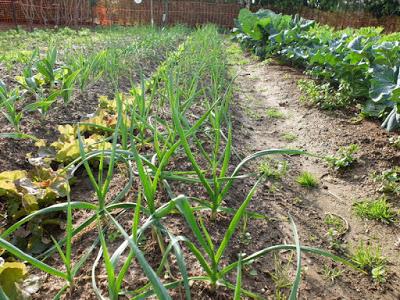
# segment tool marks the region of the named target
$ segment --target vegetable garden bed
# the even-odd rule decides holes
[[[384,119],[383,127],[390,131],[399,126],[400,115],[397,111],[400,100],[400,37],[398,33],[387,35],[381,34],[382,28],[369,27],[356,30],[349,29],[337,31],[327,26],[320,26],[313,21],[286,15],[276,14],[269,10],[264,10],[254,13],[244,9],[240,13],[235,32],[238,41],[262,58],[275,55],[289,62],[306,68],[309,74],[326,82],[337,88],[349,99],[360,99],[364,100],[362,112],[364,116],[373,117],[380,117]]]
[[[395,266],[389,273],[386,260],[374,252],[363,262],[370,246],[360,247],[348,254],[332,244],[348,234],[347,217],[326,224],[333,232],[326,238],[309,238],[310,234],[323,235],[320,231],[307,229],[307,217],[312,226],[321,226],[321,219],[308,217],[315,208],[311,203],[298,210],[302,198],[296,203],[291,184],[281,179],[289,173],[298,175],[295,181],[309,192],[320,185],[312,173],[300,172],[300,167],[308,159],[331,164],[331,176],[341,179],[339,169],[350,167],[357,161],[357,146],[343,147],[336,154],[331,150],[297,145],[298,151],[289,144],[297,139],[277,124],[293,112],[304,113],[307,108],[282,112],[273,90],[279,83],[294,84],[286,79],[270,78],[269,92],[262,91],[263,69],[269,67],[242,53],[237,45],[224,38],[213,25],[193,30],[177,26],[162,30],[147,27],[115,28],[92,31],[36,31],[32,33],[3,32],[0,67],[4,74],[0,88],[1,109],[5,118],[1,119],[0,172],[0,299],[44,298],[67,299],[140,299],[147,298],[170,299],[230,299],[295,298],[300,295],[325,297],[321,289],[306,289],[315,274],[318,281],[328,284],[332,278],[341,288],[358,289],[366,286],[365,282],[374,282],[374,296],[384,293],[380,286],[390,287],[394,295],[398,295],[397,283],[398,261],[389,257]],[[325,279],[318,274],[328,263],[343,276],[331,274]],[[256,89],[254,93],[244,90],[251,85],[242,76],[254,75]],[[390,208],[387,223],[396,222],[398,215]],[[274,127],[288,144],[267,132]],[[357,205],[359,214],[365,213],[368,203]],[[354,297],[355,293],[337,292],[334,296]],[[348,180],[345,190],[350,190],[358,183]],[[272,204],[277,198],[284,209]],[[243,95],[258,98],[244,100]],[[265,116],[259,116],[260,109],[265,110]],[[362,279],[346,281],[351,276]],[[383,199],[378,205],[389,205]],[[286,206],[288,197],[294,202]],[[390,177],[381,175],[382,182]],[[335,229],[332,224],[343,224]],[[311,141],[300,137],[301,142]]]

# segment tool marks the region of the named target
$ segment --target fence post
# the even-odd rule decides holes
[[[16,8],[15,1],[17,0],[12,0],[12,14],[13,22],[17,30],[18,30],[18,25],[16,15]]]
[[[154,13],[153,0],[150,0],[150,8],[151,12],[150,10],[151,16],[151,26],[154,27]]]
[[[170,0],[163,0],[164,4],[163,22],[163,26],[168,25],[168,20],[169,10],[168,1]]]

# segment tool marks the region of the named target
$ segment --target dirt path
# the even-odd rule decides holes
[[[307,157],[285,157],[289,167],[288,173],[281,181],[266,184],[253,201],[253,209],[280,219],[285,218],[289,211],[296,222],[302,244],[328,249],[330,245],[327,234],[329,227],[323,222],[327,213],[332,213],[340,216],[348,222],[349,228],[343,237],[343,246],[348,249],[354,249],[361,241],[382,247],[382,253],[389,261],[389,274],[386,284],[377,285],[368,276],[346,269],[342,275],[332,281],[324,276],[324,271],[337,266],[328,260],[304,256],[304,271],[300,299],[400,299],[400,252],[398,246],[400,230],[397,225],[385,225],[356,217],[352,211],[352,204],[361,199],[378,197],[377,186],[369,175],[374,171],[382,171],[397,164],[400,159],[399,153],[388,144],[389,135],[379,128],[379,124],[368,121],[355,125],[351,121],[352,116],[337,112],[330,113],[314,108],[307,108],[299,102],[300,93],[296,84],[297,80],[306,77],[299,71],[276,62],[264,63],[248,57],[236,63],[237,74],[234,108],[235,130],[240,132],[236,137],[235,144],[243,154],[249,154],[263,149],[274,148],[298,148],[321,155],[334,154],[340,146],[359,143],[358,163],[352,168],[340,175],[331,170],[324,160]],[[300,187],[295,180],[301,171],[309,171],[318,177],[320,181],[318,188],[312,190]],[[279,222],[283,241],[293,243],[289,240],[292,235],[290,227],[286,222]],[[284,115],[279,118],[267,117],[267,110],[272,108]],[[263,239],[257,232],[251,232],[253,241]],[[400,208],[399,199],[392,199],[393,207]],[[269,296],[276,296],[276,291],[270,291]]]

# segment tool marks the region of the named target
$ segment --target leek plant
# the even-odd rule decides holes
[[[68,104],[71,100],[72,95],[74,90],[74,86],[77,78],[81,71],[80,69],[73,71],[69,68],[65,68],[66,72],[63,77],[61,83],[61,95],[63,98],[64,104]]]
[[[42,120],[44,120],[47,115],[47,114],[51,107],[57,100],[61,93],[59,90],[55,90],[48,95],[47,96],[42,93],[42,91],[37,94],[37,101],[36,101],[25,106],[23,110],[26,111],[32,112],[37,110],[41,115],[42,116]]]
[[[23,117],[23,111],[18,111],[16,106],[17,102],[20,98],[20,93],[18,89],[11,90],[10,92],[2,81],[0,81],[0,107],[2,113],[8,121],[14,128],[16,132],[20,132],[20,124]]]
[[[185,152],[199,180],[207,192],[213,219],[215,219],[216,213],[220,206],[217,200],[221,187],[220,179],[226,177],[231,156],[232,146],[232,130],[228,114],[231,97],[231,84],[227,78],[227,71],[223,55],[222,39],[218,35],[212,26],[208,26],[195,33],[191,42],[187,46],[186,52],[194,51],[196,60],[187,55],[177,67],[170,70],[171,74],[164,74],[164,81],[174,126],[181,140]],[[212,150],[205,149],[202,139],[195,135],[191,138],[201,157],[207,164],[206,168],[199,164],[198,156],[190,145],[190,141],[185,136],[185,132],[191,126],[186,114],[191,107],[202,99],[204,109],[212,111],[208,114],[207,122],[200,134],[207,137],[213,145]],[[187,76],[191,71],[194,75],[192,81],[185,81],[182,76]],[[209,169],[212,178],[208,179],[203,169]],[[208,45],[211,50],[205,51],[204,45]],[[227,134],[222,133],[226,127]]]
[[[234,296],[237,300],[239,295],[243,295],[249,298],[256,299],[263,299],[258,294],[242,288],[241,283],[241,270],[244,266],[252,263],[257,259],[261,258],[275,251],[284,250],[294,250],[297,254],[297,266],[296,275],[291,290],[290,299],[297,299],[297,295],[300,283],[301,275],[301,252],[304,252],[326,257],[356,269],[358,269],[354,263],[323,250],[300,245],[299,238],[295,224],[291,216],[289,216],[293,229],[293,233],[295,244],[290,245],[284,244],[271,246],[246,256],[239,256],[238,260],[227,265],[223,264],[223,255],[227,249],[245,213],[246,209],[263,177],[260,177],[256,182],[234,215],[223,237],[218,246],[212,241],[210,232],[207,229],[202,219],[197,219],[195,215],[195,208],[191,206],[189,200],[184,196],[175,198],[173,203],[185,219],[186,223],[191,230],[194,236],[194,241],[182,236],[177,237],[175,241],[184,243],[192,254],[196,257],[205,274],[201,276],[185,277],[181,280],[177,280],[163,285],[168,289],[172,289],[181,285],[184,280],[198,281],[202,281],[210,284],[211,289],[214,290],[219,286],[223,286],[234,291]],[[155,294],[155,290],[149,285],[135,291],[126,292],[126,294],[133,296],[133,299],[143,299],[151,296]],[[227,278],[228,274],[237,269],[237,280],[235,284],[231,283]],[[174,196],[167,182],[163,182],[170,196]]]
[[[53,88],[56,80],[56,74],[57,70],[55,69],[56,65],[57,55],[57,50],[55,47],[51,47],[46,54],[46,57],[41,60],[37,62],[36,67],[40,74],[44,77],[45,81],[49,84],[51,90]]]
[[[134,242],[128,239],[128,245],[132,250],[132,254],[128,258],[124,268],[117,270],[116,265],[112,263],[105,236],[106,224],[110,223],[118,229],[124,237],[126,233],[111,214],[114,210],[135,208],[134,233],[138,231],[138,222],[142,208],[139,200],[134,203],[125,203],[120,205],[116,203],[126,195],[133,183],[132,165],[125,161],[130,173],[130,180],[121,193],[110,203],[106,203],[106,198],[117,161],[124,159],[118,151],[117,143],[122,122],[122,99],[119,94],[116,98],[119,118],[112,139],[112,149],[108,151],[99,151],[92,153],[86,153],[84,143],[78,130],[78,134],[81,156],[80,161],[75,161],[77,164],[72,173],[83,165],[96,193],[98,201],[96,205],[83,202],[71,202],[69,193],[67,198],[68,202],[51,206],[37,211],[18,221],[0,235],[0,247],[22,260],[24,260],[45,272],[65,279],[68,283],[60,292],[59,296],[69,288],[73,288],[73,279],[95,248],[95,244],[99,243],[101,247],[96,262],[93,266],[93,287],[101,299],[101,293],[95,283],[95,270],[100,258],[103,258],[106,267],[109,284],[109,298],[118,299],[123,279],[133,258],[137,258],[144,271],[154,284],[154,290],[159,292],[163,299],[168,299],[165,289],[159,286],[161,282],[156,273],[147,262],[137,244],[137,239],[135,234]],[[58,270],[30,255],[23,252],[8,242],[6,238],[27,222],[35,217],[58,211],[67,211],[66,237],[60,241],[53,239],[55,247],[65,266],[66,271]],[[94,223],[98,225],[98,239],[90,250],[76,263],[72,266],[72,237]],[[94,212],[93,216],[86,220],[75,229],[72,225],[72,209],[88,209]],[[90,164],[93,159],[98,159],[99,163],[98,171],[96,176]],[[65,251],[61,249],[65,245]],[[157,211],[153,212],[157,215]]]
[[[204,64],[192,62],[187,59],[169,72],[172,74],[165,74],[163,79],[170,108],[174,127],[181,141],[184,151],[198,178],[197,182],[201,183],[207,193],[208,197],[207,201],[200,201],[203,208],[211,210],[211,217],[214,221],[219,210],[226,210],[221,205],[240,170],[246,162],[265,155],[274,154],[287,154],[296,155],[305,153],[301,151],[283,150],[268,150],[257,153],[240,164],[233,174],[228,175],[231,157],[233,152],[232,141],[232,127],[229,115],[229,110],[232,93],[232,81],[227,78],[227,66],[224,60],[222,40],[211,26],[198,31],[193,38],[193,43],[196,47],[190,43],[185,51],[195,51],[197,59]],[[204,107],[210,111],[207,115],[207,121],[203,125],[203,130],[188,138],[186,132],[191,127],[187,115],[188,109],[201,100]],[[195,73],[196,81],[185,82],[181,77],[183,72],[185,76],[193,65],[199,69]],[[204,136],[209,140],[209,144],[214,146],[210,149],[204,149]],[[205,48],[201,45],[212,44],[211,51],[197,50]],[[244,174],[240,178],[246,178],[254,174]],[[223,134],[225,129],[228,134]]]
[[[76,79],[78,85],[82,93],[88,89],[92,85],[93,85],[100,79],[104,72],[102,69],[102,65],[104,64],[106,53],[105,51],[101,51],[92,55],[88,58],[83,54],[78,55],[75,59],[71,61],[70,66],[74,72],[80,71]]]
[[[137,240],[147,227],[151,228],[153,235],[158,240],[162,253],[166,258],[172,248],[180,261],[180,273],[186,273],[186,268],[183,260],[182,251],[178,244],[171,245],[168,250],[164,244],[162,234],[172,237],[173,236],[161,223],[161,218],[171,211],[171,205],[161,206],[156,205],[156,193],[158,189],[158,181],[162,174],[161,170],[165,163],[154,172],[155,165],[149,170],[147,166],[153,165],[139,154],[133,131],[134,131],[136,118],[146,111],[144,107],[144,95],[136,95],[134,103],[130,105],[122,103],[122,97],[119,93],[116,98],[117,103],[118,119],[117,125],[114,131],[112,149],[108,151],[102,151],[95,153],[84,153],[84,147],[81,142],[81,159],[96,192],[99,203],[99,209],[96,219],[101,247],[92,270],[92,285],[97,294],[101,299],[101,292],[97,287],[95,279],[95,270],[102,256],[106,268],[109,286],[109,298],[118,299],[124,278],[134,258],[136,258],[146,274],[160,299],[170,299],[158,276],[165,266],[168,269],[165,258],[157,272],[152,269],[145,259],[143,254],[137,245]],[[134,208],[134,220],[130,236],[123,228],[111,215],[105,203],[106,197],[117,158],[135,162],[137,175],[140,179],[142,187],[135,204],[125,206],[128,208]],[[103,223],[104,219],[111,220],[111,224],[116,227],[125,240],[117,249],[113,255],[109,252],[106,239],[103,233],[104,229]],[[89,160],[99,155],[100,160],[97,180],[90,166]],[[127,247],[131,249],[122,267],[118,271],[117,267],[120,256]],[[144,229],[138,229],[139,219],[142,213],[152,220],[145,223]],[[108,157],[109,165],[105,178],[103,178],[104,157]],[[186,292],[189,296],[188,280],[185,284]],[[121,145],[117,145],[117,140],[126,141]],[[127,142],[129,137],[129,148],[122,146]],[[174,152],[169,151],[169,158]],[[141,198],[142,193],[144,200],[143,204]],[[132,169],[132,165],[128,163],[129,168]]]

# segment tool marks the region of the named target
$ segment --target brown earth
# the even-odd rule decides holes
[[[399,161],[399,152],[387,143],[390,135],[382,130],[377,122],[367,120],[355,125],[351,119],[355,116],[348,112],[328,112],[302,105],[299,101],[301,94],[296,85],[297,80],[305,78],[300,71],[273,61],[269,63],[260,62],[250,57],[236,66],[237,73],[235,100],[233,104],[235,125],[235,144],[240,152],[247,155],[263,149],[276,148],[291,148],[302,149],[322,156],[335,154],[339,147],[354,144],[360,145],[355,166],[339,174],[331,170],[325,160],[306,156],[298,157],[284,157],[290,167],[287,175],[271,189],[271,183],[264,185],[252,202],[251,209],[282,220],[290,213],[297,225],[301,243],[305,245],[328,249],[330,245],[327,236],[328,226],[323,222],[327,213],[338,215],[348,222],[349,228],[342,238],[344,247],[350,251],[364,241],[368,244],[381,246],[382,254],[389,260],[389,274],[387,282],[380,285],[374,282],[367,276],[346,268],[342,276],[332,281],[322,275],[323,266],[331,267],[336,264],[324,259],[304,255],[303,266],[304,270],[299,299],[400,299],[400,254],[398,245],[400,237],[398,224],[386,225],[374,221],[362,220],[353,214],[352,205],[355,201],[379,196],[377,184],[372,180],[370,174],[375,171],[379,172],[397,165]],[[295,180],[301,171],[308,171],[316,175],[320,181],[319,188],[310,190],[299,186]],[[274,228],[267,228],[267,236],[256,227],[248,230],[256,246],[270,243],[269,236]],[[291,228],[287,222],[276,222],[279,232],[274,233],[283,241],[293,243]],[[276,119],[267,117],[266,109],[275,108],[284,114],[284,118]],[[293,133],[297,138],[292,142],[287,142],[283,136],[288,133]],[[273,297],[271,287],[266,283],[264,296]],[[391,198],[394,208],[400,208],[400,203],[398,198]],[[254,281],[266,282],[268,275],[257,276]],[[265,265],[256,266],[257,274],[265,273]],[[262,289],[263,283],[258,286],[258,293]]]

